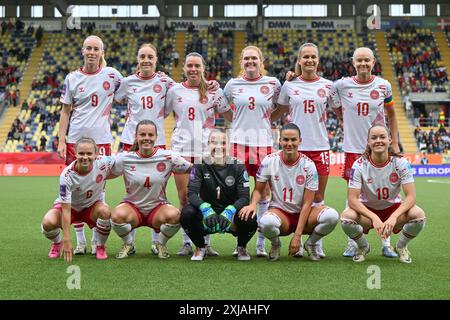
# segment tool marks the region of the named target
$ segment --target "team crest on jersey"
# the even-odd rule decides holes
[[[296,178],[296,183],[299,185],[303,185],[305,182],[305,176],[301,175],[298,175]]]
[[[399,177],[397,173],[393,172],[395,173],[392,173],[389,177],[389,181],[393,184],[397,183],[399,181]]]
[[[208,102],[208,97],[205,97],[201,99],[200,102],[200,103],[205,104]]]
[[[103,87],[105,91],[108,91],[109,90],[111,86],[109,82],[108,81],[104,81],[106,82],[103,82]]]
[[[375,90],[372,90],[370,94],[370,97],[375,100],[379,98],[379,92]]]
[[[235,183],[235,178],[231,176],[227,176],[225,180],[225,184],[230,187],[234,185]]]
[[[163,162],[161,162],[157,164],[157,168],[158,172],[164,172],[166,169],[166,164]]]
[[[324,98],[326,96],[326,92],[323,88],[319,88],[321,89],[318,89],[317,94],[320,98]]]
[[[264,87],[263,85],[260,89],[260,92],[263,94],[268,94],[270,90],[269,87],[264,85]]]
[[[157,84],[156,83],[153,87],[153,91],[156,93],[160,93],[162,90],[162,89],[161,85]]]
[[[96,178],[96,183],[101,183],[103,179],[103,175],[99,174]]]

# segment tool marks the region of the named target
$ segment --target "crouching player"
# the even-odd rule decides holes
[[[75,143],[76,160],[66,167],[60,175],[60,187],[59,196],[54,203],[53,207],[44,216],[41,227],[43,235],[53,242],[48,258],[58,258],[62,247],[65,261],[72,262],[72,246],[70,234],[70,223],[85,223],[96,232],[97,245],[96,250],[96,258],[102,260],[107,258],[107,254],[105,244],[110,232],[110,210],[107,204],[102,201],[102,196],[104,181],[109,175],[114,162],[113,157],[98,157],[98,148],[96,143],[92,138],[82,137]]]
[[[126,189],[126,195],[122,202],[112,210],[111,218],[114,231],[123,239],[123,245],[115,258],[122,259],[136,253],[132,235],[132,230],[142,226],[146,226],[152,228],[159,233],[159,241],[157,245],[158,257],[162,259],[170,258],[166,245],[167,241],[179,230],[180,210],[168,203],[166,196],[166,186],[172,172],[183,173],[189,172],[191,164],[180,156],[170,151],[154,147],[157,136],[157,129],[155,123],[149,120],[142,120],[136,125],[135,141],[129,152],[121,153],[117,155],[114,166],[111,171],[113,176],[123,175]]]
[[[401,262],[410,264],[412,260],[407,247],[409,241],[417,236],[425,225],[425,212],[415,204],[416,199],[414,181],[411,169],[407,160],[397,155],[391,147],[392,140],[388,130],[384,125],[374,125],[369,130],[366,151],[352,166],[348,190],[348,202],[349,206],[342,214],[341,219],[343,231],[358,244],[356,255],[352,258],[356,262],[362,262],[370,251],[370,247],[364,235],[373,227],[379,236],[384,239],[390,236],[392,232],[397,233],[402,232],[395,248]],[[402,188],[406,199],[402,202],[400,194]]]
[[[257,227],[256,217],[246,220],[241,219],[236,213],[243,207],[249,203],[249,178],[244,165],[226,157],[227,143],[227,136],[225,132],[215,128],[209,135],[208,143],[210,154],[210,158],[205,159],[203,164],[195,164],[191,172],[188,190],[188,198],[189,204],[182,209],[181,224],[186,232],[196,246],[196,250],[191,258],[194,262],[203,260],[206,254],[204,235],[219,232],[228,232],[237,237],[237,259],[242,261],[251,260],[247,250],[247,244],[256,231]]]
[[[297,150],[302,140],[300,130],[294,123],[288,123],[281,128],[280,143],[282,150],[265,157],[257,174],[255,189],[252,194],[251,204],[241,209],[240,216],[245,220],[255,215],[256,205],[260,199],[265,186],[269,184],[272,194],[272,198],[268,210],[261,218],[259,226],[263,234],[271,241],[272,245],[268,258],[271,261],[278,260],[280,255],[281,242],[279,237],[294,233],[289,246],[289,254],[293,256],[299,251],[302,233],[310,235],[303,246],[313,261],[319,261],[320,257],[317,249],[319,240],[333,231],[338,221],[338,214],[335,209],[322,205],[312,207],[315,193],[318,189],[318,175],[314,163],[307,157]]]

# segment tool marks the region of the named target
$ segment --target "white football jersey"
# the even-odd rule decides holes
[[[279,80],[274,77],[263,76],[253,80],[248,79],[245,77],[230,79],[223,90],[229,105],[233,105],[233,120],[231,124],[231,131],[230,142],[242,145],[253,146],[273,146],[273,141],[270,117],[274,108],[274,104],[277,103],[281,87]]]
[[[214,92],[207,92],[207,96],[203,101],[199,102],[199,92],[197,87],[190,87],[185,83],[180,83],[173,86],[169,91],[167,95],[166,107],[168,113],[174,111],[175,127],[172,136],[171,144],[174,151],[179,152],[182,156],[191,157],[202,157],[208,150],[207,145],[210,129],[214,128],[215,124],[215,112],[222,113],[226,112],[231,109],[226,103],[223,92],[220,88]]]
[[[301,131],[302,141],[299,150],[310,151],[321,151],[330,149],[326,125],[327,115],[326,110],[328,97],[332,82],[320,77],[314,80],[304,80],[301,76],[291,81],[287,81],[283,84],[278,102],[281,105],[289,105],[291,121],[299,127]]]
[[[366,147],[368,131],[370,127],[376,124],[380,124],[385,125],[385,121],[384,104],[392,100],[392,91],[391,84],[386,80],[376,76],[373,76],[371,81],[365,83],[361,83],[357,81],[356,77],[345,77],[333,83],[330,92],[330,103],[333,108],[337,108],[342,107],[343,117],[344,134],[343,151],[350,153],[356,153],[360,154],[364,153]]]
[[[152,155],[148,156],[144,156],[137,152],[124,152],[118,154],[112,171],[114,175],[123,175],[126,189],[126,195],[123,200],[131,203],[137,207],[143,214],[147,214],[154,208],[162,202],[167,202],[166,191],[167,182],[170,177],[172,172],[179,173],[186,173],[192,165],[178,154],[168,150],[159,149],[155,149]]]
[[[68,74],[65,79],[61,98],[61,102],[72,106],[73,113],[70,119],[69,130],[67,141],[69,143],[74,143],[80,138],[84,136],[93,138],[97,144],[107,144],[111,143],[113,139],[110,127],[110,113],[115,92],[119,89],[123,77],[116,69],[109,67],[101,67],[94,73],[84,73],[81,68]]]
[[[77,211],[80,211],[93,205],[97,200],[103,200],[103,191],[105,180],[109,175],[114,162],[114,158],[109,156],[103,156],[97,158],[93,163],[93,168],[88,174],[81,174],[76,171],[76,167],[77,159],[63,170],[60,176],[60,183],[59,196],[55,201],[55,203],[66,203],[71,204],[71,208]]]
[[[395,203],[401,203],[401,198],[400,194],[402,184],[414,183],[413,173],[410,165],[406,158],[391,157],[386,164],[379,166],[373,163],[371,160],[361,156],[352,166],[348,188],[361,189],[360,199],[362,203],[371,208],[377,210],[385,209],[391,206]]]
[[[165,109],[165,105],[167,90],[176,83],[170,78],[156,73],[147,79],[137,74],[131,75],[124,79],[120,87],[115,96],[117,101],[127,97],[128,105],[128,117],[123,130],[120,142],[132,145],[135,139],[136,126],[142,120],[152,120],[156,125],[158,137],[154,145],[161,146],[166,144],[164,125]]]
[[[257,174],[256,180],[259,182],[269,182],[272,195],[271,201],[269,207],[273,207],[278,208],[290,214],[297,215],[300,213],[303,202],[303,197],[305,188],[314,191],[318,191],[318,176],[316,168],[313,162],[307,157],[301,153],[297,162],[292,165],[286,164],[282,157],[282,150],[266,156],[263,160]]]

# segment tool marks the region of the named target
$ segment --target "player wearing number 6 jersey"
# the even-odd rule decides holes
[[[82,137],[75,143],[76,160],[64,169],[60,177],[59,197],[55,201],[53,206],[44,217],[42,223],[42,231],[45,236],[53,242],[52,247],[49,254],[49,258],[58,258],[62,247],[65,260],[69,262],[72,260],[72,247],[70,237],[70,223],[87,223],[91,229],[95,226],[96,237],[97,241],[96,246],[96,258],[102,260],[107,258],[105,243],[109,235],[111,227],[110,222],[110,211],[108,205],[102,201],[102,194],[104,181],[109,175],[114,162],[113,158],[107,156],[98,158],[98,149],[94,140],[86,137]],[[61,227],[63,231],[63,235],[61,235]]]
[[[120,100],[126,97],[128,104],[128,117],[123,130],[121,138],[121,142],[123,145],[123,150],[126,151],[130,149],[134,141],[136,125],[142,120],[151,120],[157,125],[158,137],[155,146],[165,148],[166,141],[164,129],[164,118],[167,114],[165,110],[166,95],[169,88],[176,83],[168,76],[159,74],[155,72],[157,61],[157,49],[151,44],[143,44],[138,51],[137,59],[138,65],[136,74],[131,75],[125,78],[116,94],[115,99]]]
[[[136,130],[136,140],[129,152],[119,153],[112,171],[113,176],[123,175],[127,194],[121,203],[112,210],[111,218],[113,229],[122,239],[124,243],[116,257],[120,259],[125,258],[135,253],[131,231],[144,225],[159,231],[158,256],[162,259],[168,259],[169,255],[166,245],[167,241],[179,230],[180,211],[168,203],[166,196],[166,186],[172,172],[183,173],[190,171],[191,164],[175,153],[171,151],[155,148],[154,144],[157,139],[157,131],[156,126],[151,120],[143,120],[138,123]]]
[[[281,87],[279,80],[274,77],[267,77],[263,64],[264,58],[260,49],[254,46],[247,46],[242,50],[240,60],[241,71],[238,78],[231,79],[226,85],[224,89],[225,96],[229,104],[234,106],[233,113],[233,120],[231,124],[230,151],[230,156],[234,157],[241,161],[245,164],[248,174],[256,179],[256,173],[263,158],[272,152],[273,142],[271,124],[271,114],[278,99]],[[258,220],[267,209],[270,197],[269,189],[267,188],[264,192],[258,207]],[[266,257],[267,255],[265,248],[264,236],[259,232],[256,247],[256,257]]]
[[[345,161],[344,165],[343,178],[348,181],[352,166],[355,160],[359,158],[366,148],[366,142],[365,138],[370,127],[375,124],[385,124],[385,110],[387,111],[388,121],[388,125],[392,134],[392,146],[395,151],[399,153],[398,138],[398,129],[392,94],[391,84],[386,80],[371,74],[372,69],[375,64],[375,59],[371,49],[362,47],[355,50],[353,57],[353,65],[356,70],[356,76],[347,78],[343,78],[333,83],[330,92],[330,103],[338,116],[343,122],[344,136],[343,149],[345,153]],[[390,247],[390,238],[382,240],[382,255],[388,257],[395,257],[397,256]],[[355,244],[349,240],[348,247],[343,255],[347,257],[352,257],[355,253]]]
[[[329,92],[332,82],[317,75],[317,70],[319,63],[319,54],[318,47],[312,43],[305,43],[299,49],[297,62],[295,68],[295,72],[296,78],[291,81],[287,81],[283,84],[278,102],[279,106],[272,115],[272,121],[277,120],[283,113],[289,113],[291,122],[297,125],[302,132],[302,142],[298,149],[313,161],[318,172],[319,178],[318,190],[315,194],[314,205],[323,205],[325,192],[329,173],[329,151],[330,147],[326,125],[326,111]],[[323,258],[325,255],[322,250],[320,241],[317,248],[319,255]],[[300,257],[302,254],[302,247],[299,252],[296,256]]]
[[[297,150],[301,141],[300,129],[294,123],[288,123],[281,128],[280,139],[281,151],[271,154],[264,158],[258,171],[255,188],[252,194],[251,204],[242,209],[239,214],[244,220],[255,215],[256,205],[259,200],[266,185],[270,186],[272,197],[267,212],[261,217],[259,225],[262,232],[273,244],[268,257],[270,261],[279,260],[281,244],[279,236],[285,236],[294,233],[289,246],[289,255],[295,255],[299,250],[302,234],[311,234],[305,243],[304,247],[312,260],[316,261],[320,260],[317,250],[317,242],[323,237],[332,232],[338,221],[338,213],[332,208],[324,206],[311,206],[318,187],[317,171],[313,162]]]
[[[364,154],[352,166],[348,188],[348,200],[349,206],[342,214],[342,227],[345,233],[357,243],[358,249],[356,255],[352,258],[356,262],[363,262],[370,249],[369,245],[364,236],[371,228],[375,229],[380,238],[387,238],[392,232],[397,233],[402,231],[395,249],[399,256],[401,262],[406,263],[412,262],[407,246],[410,240],[417,236],[425,225],[425,212],[415,204],[416,199],[414,181],[411,168],[407,160],[397,155],[390,146],[392,140],[386,127],[382,125],[376,125],[369,129],[367,143],[367,148]],[[400,193],[402,188],[406,196],[403,202],[401,199]]]
[[[205,62],[200,54],[194,52],[187,55],[183,68],[187,80],[172,87],[167,94],[166,103],[166,112],[174,112],[175,124],[171,142],[173,150],[178,152],[192,163],[196,162],[201,163],[203,155],[207,152],[207,144],[210,131],[215,125],[215,117],[216,113],[222,113],[226,119],[230,121],[232,117],[232,113],[229,106],[226,103],[221,89],[211,90],[210,89],[204,75],[205,69]],[[189,175],[185,174],[178,174],[174,176],[178,192],[180,204],[180,210],[187,204],[187,191],[189,179]],[[181,255],[188,255],[192,250],[189,237],[183,232],[184,245],[177,254]],[[208,246],[208,250],[211,255],[217,255],[217,253]]]

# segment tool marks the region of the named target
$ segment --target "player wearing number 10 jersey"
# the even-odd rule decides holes
[[[96,36],[90,36],[84,41],[82,51],[84,58],[84,66],[79,69],[68,74],[65,79],[61,101],[63,105],[61,112],[58,136],[59,138],[58,152],[61,157],[65,157],[67,165],[75,160],[74,143],[83,136],[91,137],[98,145],[100,155],[111,155],[111,148],[112,136],[110,126],[110,112],[114,97],[114,95],[119,88],[123,76],[115,69],[107,66],[103,58],[104,53],[102,40]],[[70,126],[66,145],[66,135],[69,124],[69,116],[70,118]]]

